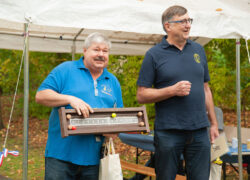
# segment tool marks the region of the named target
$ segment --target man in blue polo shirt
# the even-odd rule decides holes
[[[156,115],[154,140],[156,150],[155,153],[155,167],[157,180],[174,180],[176,176],[179,161],[182,153],[184,155],[187,177],[190,180],[208,180],[210,169],[210,145],[219,134],[212,96],[208,83],[210,79],[209,76],[205,52],[202,46],[188,39],[192,21],[189,16],[186,9],[180,6],[172,6],[164,11],[162,18],[163,27],[167,34],[159,44],[147,51],[142,65],[137,83],[138,87],[137,96],[139,103],[155,103]],[[210,142],[207,129],[210,125]]]
[[[60,124],[58,112],[59,107],[64,106],[67,108],[74,108],[81,115],[86,118],[93,112],[93,108],[102,108],[123,107],[123,104],[120,85],[115,76],[108,72],[106,68],[109,58],[109,51],[111,47],[111,43],[106,37],[99,33],[93,33],[88,36],[84,43],[84,57],[83,57],[76,61],[67,61],[54,68],[40,86],[36,95],[36,99],[37,103],[47,106],[53,107],[50,117],[49,122],[48,138],[45,153],[45,180],[67,180],[74,179],[98,180],[99,165],[100,155],[100,151],[104,138],[103,136],[87,135],[83,135],[71,136],[64,138],[61,137],[60,128]]]

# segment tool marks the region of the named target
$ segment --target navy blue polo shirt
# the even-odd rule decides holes
[[[83,62],[83,57],[76,61],[67,61],[54,68],[43,82],[39,88],[38,91],[49,89],[53,90],[60,94],[71,95],[79,98],[86,102],[93,108],[111,108],[116,107],[120,108],[123,107],[122,95],[121,91],[120,84],[115,76],[108,72],[106,68],[104,70],[101,76],[95,81],[93,79],[89,71],[85,66]],[[69,136],[65,138],[61,137],[59,114],[58,113],[58,107],[53,107],[49,120],[48,138],[45,153],[45,157],[51,157],[76,164],[81,165],[95,165],[99,164],[100,156],[100,151],[104,138],[102,137],[100,141],[93,135],[83,135]],[[72,108],[69,104],[65,108]]]
[[[146,87],[150,88],[153,87],[158,89],[174,85],[175,84],[180,81],[186,80],[192,83],[190,94],[187,96],[175,96],[165,100],[155,103],[156,112],[155,129],[172,129],[193,130],[209,126],[208,118],[206,112],[204,86],[204,82],[208,82],[210,80],[205,52],[202,46],[190,40],[188,40],[182,51],[176,47],[168,43],[165,36],[160,43],[148,50],[142,64],[137,83],[138,86]]]

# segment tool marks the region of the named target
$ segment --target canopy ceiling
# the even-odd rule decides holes
[[[248,39],[250,36],[250,0],[172,0],[80,0],[4,0],[0,0],[0,48],[5,49],[23,49],[24,35],[24,23],[30,22],[29,30],[30,42],[29,49],[32,51],[55,52],[71,52],[73,43],[75,42],[77,53],[82,53],[82,47],[84,40],[88,34],[96,31],[101,32],[110,38],[113,44],[111,54],[143,55],[150,47],[161,40],[161,37],[165,34],[162,28],[161,21],[161,13],[168,7],[175,4],[184,6],[189,10],[189,14],[194,20],[190,34],[193,40],[205,45],[211,38],[244,38]]]

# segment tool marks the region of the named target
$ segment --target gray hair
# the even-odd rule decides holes
[[[175,5],[176,6],[172,6],[168,8],[163,12],[162,17],[162,23],[164,31],[166,32],[166,30],[164,26],[165,23],[170,20],[175,16],[178,15],[176,16],[181,16],[186,14],[188,12],[187,9],[181,6]]]
[[[84,48],[88,49],[92,44],[93,43],[106,43],[104,44],[108,45],[109,49],[111,49],[111,42],[107,37],[102,34],[98,32],[94,32],[96,33],[92,33],[85,39],[83,47]]]

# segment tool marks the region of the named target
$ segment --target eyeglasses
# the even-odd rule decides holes
[[[192,24],[193,20],[192,18],[188,18],[190,19],[185,19],[177,21],[168,21],[168,23],[180,23],[182,25],[186,25],[187,23]]]

